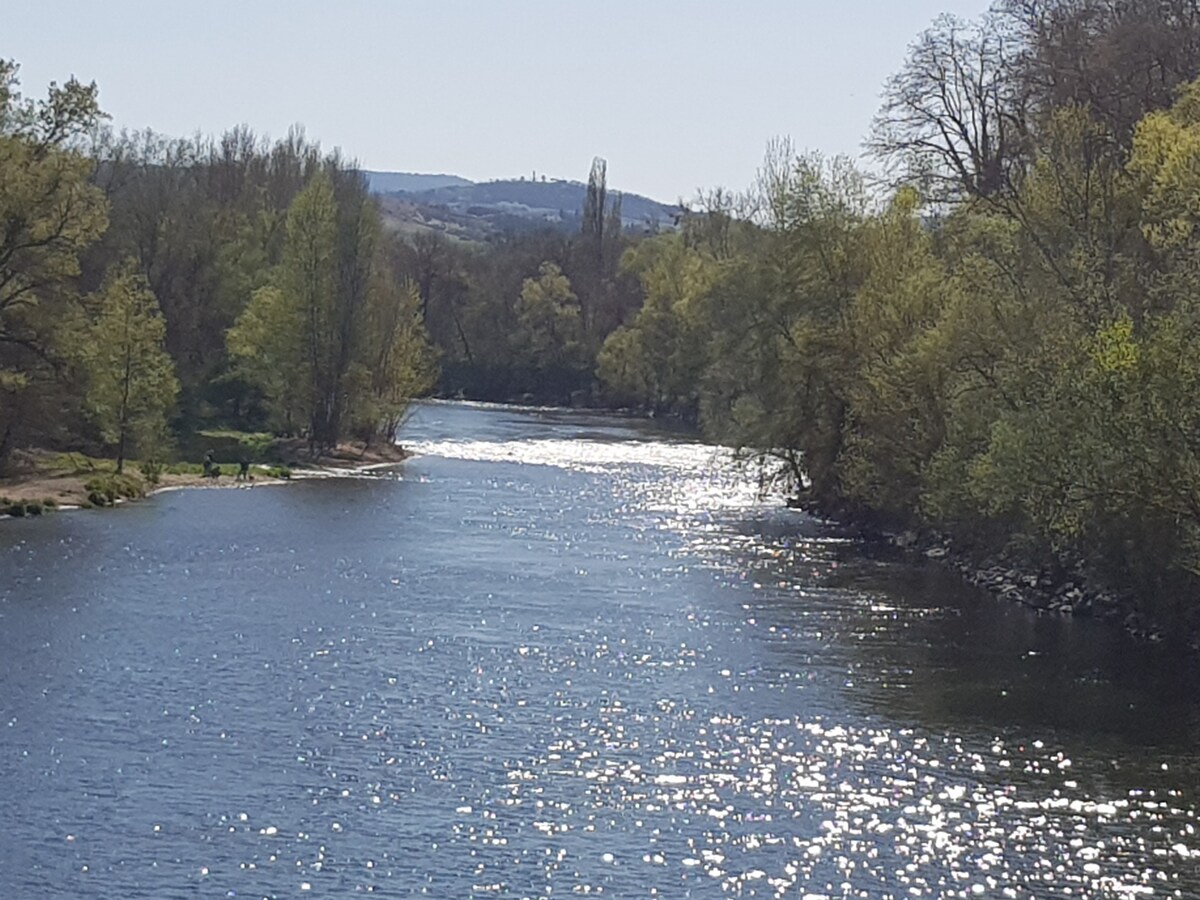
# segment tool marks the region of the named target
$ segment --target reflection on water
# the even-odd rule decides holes
[[[405,439],[420,453],[394,477],[298,484],[288,489],[185,492],[107,513],[66,514],[0,526],[0,778],[11,820],[0,839],[0,894],[93,896],[508,895],[909,897],[1194,896],[1198,891],[1196,702],[1178,663],[1094,623],[1040,617],[973,592],[940,571],[875,556],[831,527],[758,500],[753,482],[717,452],[632,419],[428,403],[410,421]]]

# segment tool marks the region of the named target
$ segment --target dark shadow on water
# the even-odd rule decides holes
[[[922,728],[1021,730],[1086,735],[1102,744],[1189,748],[1200,738],[1200,680],[1190,659],[1165,646],[1134,639],[1115,625],[1094,619],[1041,612],[999,598],[970,584],[942,565],[858,540],[853,530],[788,512],[756,516],[731,525],[731,529],[783,554],[779,562],[767,568],[743,558],[759,581],[784,586],[757,596],[757,625],[788,634],[821,633],[820,646],[795,640],[770,642],[774,666],[799,670],[824,666],[840,681],[844,672],[854,687],[843,691],[845,703]]]

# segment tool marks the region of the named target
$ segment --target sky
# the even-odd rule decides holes
[[[42,97],[49,82],[75,77],[99,84],[101,104],[116,127],[149,128],[168,135],[217,134],[239,123],[276,138],[297,122],[328,150],[337,147],[372,170],[450,173],[478,181],[532,174],[585,181],[593,156],[607,158],[609,187],[669,202],[693,198],[699,189],[749,187],[771,138],[789,136],[797,148],[858,157],[885,79],[899,68],[913,39],[943,12],[972,18],[985,10],[988,0],[651,0],[324,0],[141,0],[0,0],[0,57],[18,61],[24,95]]]

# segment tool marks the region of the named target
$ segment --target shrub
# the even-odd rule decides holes
[[[156,485],[160,482],[164,467],[161,461],[152,458],[144,461],[139,464],[139,468],[144,478],[149,484]]]
[[[111,506],[119,499],[136,499],[145,495],[145,488],[143,482],[134,476],[129,475],[105,474],[91,479],[83,485],[88,492],[88,501],[96,506]]]
[[[0,514],[5,514],[15,517],[40,516],[44,510],[44,504],[40,501],[10,501],[6,500],[0,503]]]

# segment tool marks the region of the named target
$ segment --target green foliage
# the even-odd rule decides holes
[[[597,356],[607,337],[635,316],[643,301],[638,279],[619,264],[624,250],[638,240],[622,221],[620,197],[608,189],[606,164],[597,158],[592,167],[578,233],[568,236],[550,227],[506,234],[480,246],[432,234],[418,234],[403,243],[388,261],[398,282],[411,281],[419,295],[423,321],[440,361],[440,389],[445,394],[492,400],[533,400],[548,404],[594,400],[593,377]],[[547,277],[543,267],[551,263],[566,283]]]
[[[269,456],[271,448],[276,439],[273,435],[267,432],[244,432],[231,429],[201,429],[179,441],[176,458],[182,460],[200,460],[211,450],[216,459],[228,462],[239,462],[243,460],[251,462],[263,461]]]
[[[17,66],[0,59],[0,213],[0,463],[19,437],[38,421],[38,410],[29,405],[47,401],[45,395],[55,379],[54,359],[60,323],[69,316],[72,299],[69,282],[80,273],[80,254],[100,237],[107,224],[105,196],[89,182],[93,164],[75,148],[78,137],[97,125],[101,115],[96,104],[96,88],[71,80],[63,86],[52,85],[44,102],[23,101],[17,87]]]
[[[41,465],[50,472],[57,472],[67,475],[79,475],[109,472],[115,472],[117,463],[113,460],[103,460],[99,457],[73,453],[71,454],[57,454],[48,458]]]
[[[953,287],[934,251],[932,235],[920,223],[915,195],[902,191],[887,211],[862,225],[861,250],[869,269],[848,310],[848,331],[859,369],[846,388],[847,413],[846,442],[839,467],[842,493],[851,500],[892,516],[904,516],[919,503],[925,465],[945,440],[947,410],[944,389],[949,376],[943,341],[935,331],[953,300]]]
[[[353,413],[358,432],[368,439],[377,433],[393,442],[412,400],[433,389],[437,376],[436,354],[420,314],[420,296],[413,282],[396,280],[394,273],[382,265],[376,267],[368,301],[367,321],[360,360],[354,364],[352,383],[357,389]]]
[[[145,485],[139,478],[126,474],[113,473],[95,477],[86,482],[84,488],[87,492],[87,499],[90,504],[97,507],[112,506],[120,499],[137,499],[145,496]]]
[[[720,265],[712,255],[689,248],[684,235],[667,235],[648,240],[628,250],[622,261],[622,270],[636,276],[643,287],[644,303],[632,321],[610,334],[597,357],[597,375],[618,402],[631,403],[648,409],[694,415],[697,408],[699,380],[705,358],[703,338],[696,330],[701,318],[698,308],[720,275]]]
[[[126,263],[108,274],[99,293],[92,300],[92,315],[80,325],[74,340],[74,354],[85,378],[85,407],[105,442],[117,450],[117,471],[121,473],[126,455],[134,450],[155,451],[166,442],[167,420],[178,390],[171,359],[164,347],[165,325],[156,299],[132,263]]]
[[[397,282],[380,251],[379,219],[360,174],[339,169],[335,161],[315,173],[289,207],[281,262],[271,283],[256,290],[226,339],[239,374],[263,392],[274,429],[285,434],[305,433],[315,448],[332,448],[348,429],[393,437],[410,399],[428,390],[434,379],[434,356],[418,316],[419,298],[410,285]]]
[[[285,433],[295,433],[306,425],[312,431],[326,414],[329,398],[330,360],[339,354],[331,342],[336,323],[337,275],[337,214],[332,179],[323,171],[315,174],[289,207],[283,258],[274,283],[258,289],[226,338],[228,347],[244,376],[259,386],[268,402],[275,428]]]
[[[1175,108],[1146,115],[1126,148],[1081,107],[1045,112],[1021,153],[1029,154],[1011,184],[993,185],[977,203],[930,209],[907,187],[880,204],[870,199],[853,169],[843,162],[774,152],[767,160],[756,204],[757,227],[731,242],[698,240],[696,231],[655,238],[626,253],[624,267],[639,279],[645,302],[638,314],[607,338],[597,371],[613,397],[659,409],[685,410],[694,402],[708,435],[762,461],[776,460],[783,474],[825,509],[884,523],[936,526],[991,550],[1016,547],[1047,562],[1084,566],[1162,611],[1163,597],[1183,597],[1200,585],[1200,327],[1200,90],[1200,85],[1185,88]]]
[[[143,478],[148,484],[155,485],[159,484],[161,480],[161,476],[164,468],[162,462],[156,459],[148,459],[140,462],[138,467]]]
[[[340,432],[369,418],[362,373],[374,371],[366,358],[367,306],[377,260],[396,243],[381,233],[379,216],[359,172],[307,141],[298,129],[269,145],[242,126],[219,137],[172,140],[149,131],[116,134],[101,128],[95,88],[70,81],[39,103],[24,101],[16,90],[16,65],[0,62],[0,302],[0,462],[17,442],[113,448],[124,463],[123,444],[151,456],[172,439],[166,426],[185,437],[212,424],[308,434],[316,444],[334,443]],[[98,341],[120,272],[133,274],[141,280],[133,292],[147,291],[158,301],[162,330],[153,340],[169,355],[178,389],[164,409],[162,428],[148,410],[129,410],[125,422],[112,388],[112,333]],[[408,393],[426,391],[434,367],[428,354],[408,370]],[[392,358],[405,339],[420,351],[420,323],[412,323],[410,318],[392,345]],[[80,310],[76,291],[93,289],[105,271],[111,275]],[[395,422],[399,402],[394,389],[385,404]],[[302,343],[307,325],[316,340]],[[238,323],[229,348],[225,338]]]
[[[555,263],[544,262],[536,276],[524,280],[516,308],[519,330],[514,340],[517,359],[530,368],[547,367],[568,367],[581,364],[582,319],[578,299],[572,290],[570,281]]]
[[[172,141],[150,133],[99,136],[90,159],[80,151],[101,120],[94,87],[70,82],[36,104],[18,96],[15,65],[0,62],[0,462],[17,439],[39,434],[56,446],[116,448],[117,465],[75,453],[53,463],[59,470],[90,473],[91,504],[106,505],[122,494],[111,480],[130,450],[155,460],[173,408],[178,432],[219,449],[223,467],[263,455],[272,433],[306,436],[317,450],[348,434],[393,439],[412,397],[431,389],[441,363],[443,389],[491,399],[564,400],[598,378],[608,401],[697,418],[709,436],[780,472],[826,509],[880,521],[931,524],[993,548],[1012,543],[1090,565],[1123,587],[1194,589],[1200,576],[1200,106],[1194,17],[1145,3],[1138,17],[1086,0],[1042,18],[1021,4],[1002,4],[975,24],[942,18],[912,46],[909,61],[887,86],[872,145],[901,182],[889,196],[870,190],[852,164],[771,145],[758,185],[744,198],[715,190],[671,232],[636,242],[624,229],[603,161],[593,164],[579,235],[531,232],[478,247],[428,233],[404,241],[385,234],[359,172],[294,133],[269,146],[241,128],[213,140]],[[82,307],[75,293],[108,276]],[[141,468],[147,482],[162,474],[152,460]],[[1164,52],[1144,54],[1144,33]]]
[[[304,423],[306,409],[303,373],[296,368],[303,355],[303,323],[297,309],[290,305],[282,291],[273,286],[264,286],[253,293],[249,303],[227,336],[227,346],[238,374],[257,387],[266,399],[272,426],[284,434],[293,433]]]

